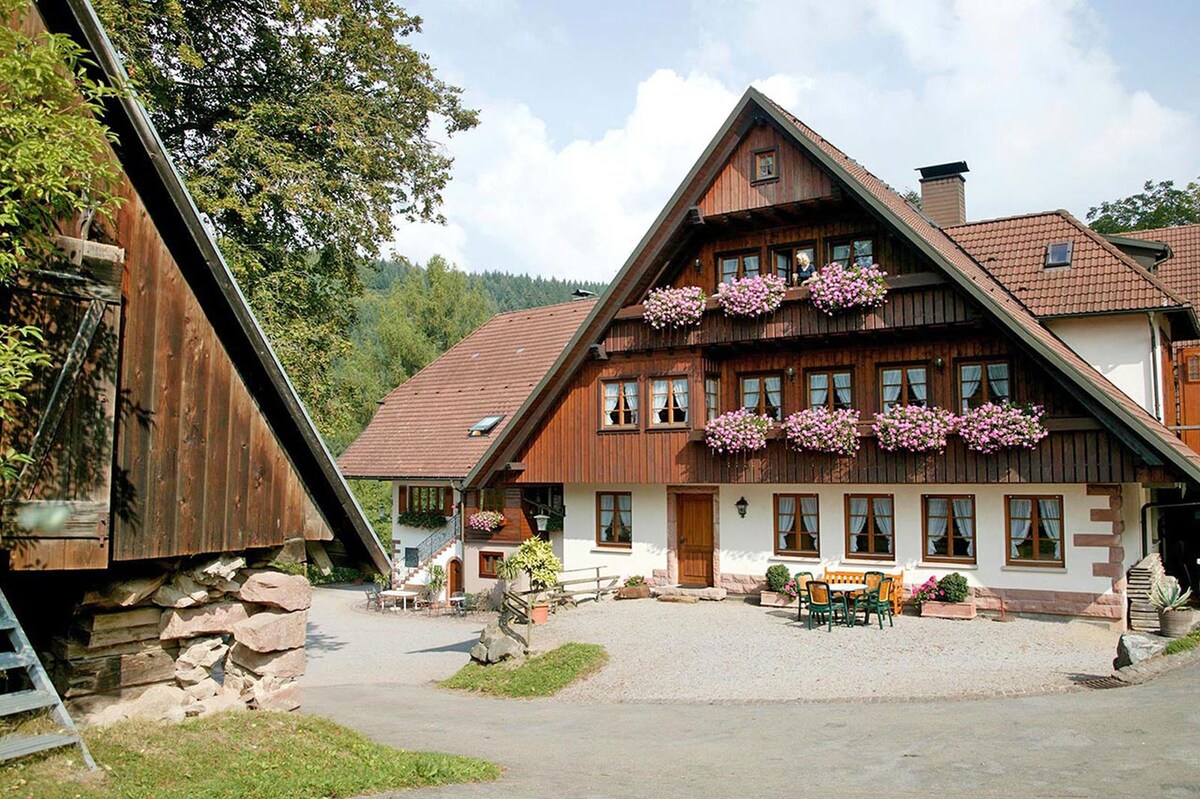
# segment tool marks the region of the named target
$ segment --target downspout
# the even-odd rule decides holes
[[[1156,320],[1156,314],[1152,311],[1147,312],[1152,338],[1151,359],[1153,410],[1153,416],[1165,425],[1165,420],[1163,412],[1162,385],[1162,379],[1160,374],[1161,354],[1161,332]]]

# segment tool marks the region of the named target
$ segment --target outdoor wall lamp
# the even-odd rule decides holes
[[[794,382],[796,373],[794,367],[788,366],[785,371],[785,373],[789,381],[790,382]]]
[[[540,513],[533,516],[538,532],[546,532],[548,527],[548,523],[550,519],[549,515],[545,513]]]
[[[934,366],[940,369],[944,367],[944,358],[938,357],[933,360]]]
[[[748,502],[743,495],[735,504],[740,518],[745,518],[748,507]]]
[[[701,260],[697,257],[694,261],[693,267],[696,274],[699,275],[702,271],[702,267]]]

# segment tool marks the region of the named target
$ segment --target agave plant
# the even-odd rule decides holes
[[[1185,609],[1191,596],[1191,589],[1183,590],[1175,577],[1163,575],[1159,577],[1152,586],[1149,598],[1152,605],[1161,611],[1175,611]]]

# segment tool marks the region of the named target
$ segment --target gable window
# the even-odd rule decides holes
[[[689,394],[688,378],[684,377],[654,378],[651,383],[652,403],[652,413],[650,420],[652,425],[679,425],[686,424],[688,420]]]
[[[782,420],[782,375],[778,374],[742,376],[740,380],[741,407],[769,417],[777,421]]]
[[[638,382],[635,378],[630,380],[602,381],[603,403],[602,426],[608,428],[635,428],[638,424]]]
[[[829,261],[838,263],[843,266],[856,265],[868,266],[875,262],[873,238],[856,238],[846,241],[832,243],[829,247]]]
[[[1200,381],[1200,356],[1189,356],[1186,360],[1186,380],[1189,382],[1195,382]]]
[[[803,494],[775,494],[774,499],[775,539],[775,554],[783,555],[819,556],[819,503],[817,495]]]
[[[831,410],[851,409],[852,405],[852,378],[850,369],[838,369],[834,370],[809,372],[807,376],[808,404],[809,409],[824,408]]]
[[[437,512],[445,516],[452,516],[452,489],[447,487],[425,486],[409,486],[407,493],[407,510],[414,513],[425,512]]]
[[[1072,259],[1073,243],[1069,241],[1064,242],[1057,242],[1047,245],[1045,259],[1045,268],[1063,268],[1071,266]]]
[[[1007,496],[1006,501],[1006,533],[1008,546],[1007,563],[1017,565],[1064,566],[1062,496]]]
[[[773,180],[779,178],[777,152],[775,148],[755,151],[753,155],[754,167],[754,177],[752,182],[759,182]]]
[[[815,245],[810,243],[801,245],[772,249],[772,267],[774,274],[792,285],[798,285],[814,274],[817,268]]]
[[[894,559],[893,495],[857,495],[847,494],[846,499],[846,558],[888,560]]]
[[[494,578],[498,577],[500,565],[504,558],[503,553],[494,551],[481,551],[479,554],[479,576],[482,578]]]
[[[1005,361],[964,362],[959,365],[959,386],[960,410],[964,412],[988,403],[1000,404],[1010,402],[1011,396],[1010,365]]]
[[[632,500],[630,492],[597,492],[597,525],[596,542],[598,546],[617,547],[630,547],[632,543]]]
[[[924,556],[926,560],[975,563],[975,518],[974,497],[970,495],[952,496],[941,496],[925,495],[923,499]]]
[[[881,410],[886,413],[894,407],[911,405],[926,406],[928,402],[927,368],[923,366],[894,366],[881,368],[880,372]]]
[[[706,421],[715,418],[720,413],[720,380],[716,377],[707,377],[705,380],[705,399]]]
[[[719,281],[723,283],[728,283],[736,279],[759,276],[761,272],[760,254],[756,253],[743,253],[741,254],[730,254],[718,256]]]
[[[480,510],[502,512],[505,510],[505,489],[501,488],[483,488],[480,493]]]

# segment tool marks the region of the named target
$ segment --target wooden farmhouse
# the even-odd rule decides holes
[[[961,571],[983,609],[1092,618],[1120,626],[1128,619],[1127,574],[1166,540],[1192,542],[1200,457],[1170,428],[1197,426],[1188,381],[1171,356],[1175,343],[1197,339],[1196,290],[1185,290],[1171,273],[1197,274],[1197,262],[1173,264],[1163,231],[1108,241],[1062,210],[980,222],[966,220],[965,162],[923,168],[920,209],[770,99],[749,89],[598,302],[542,309],[547,318],[564,314],[561,327],[529,317],[521,333],[483,328],[422,374],[442,374],[441,401],[420,398],[430,385],[419,376],[387,396],[372,424],[339,461],[346,473],[395,483],[395,535],[409,568],[400,577],[417,580],[434,549],[416,546],[426,532],[405,528],[412,509],[444,513],[449,530],[436,531],[442,558],[459,559],[466,591],[491,586],[497,562],[534,531],[531,514],[551,514],[546,535],[568,569],[594,567],[619,576],[642,575],[660,584],[759,591],[767,567],[783,563],[792,571],[877,569],[898,576],[909,589],[931,577]],[[954,432],[933,452],[885,448],[893,440],[874,431],[875,413],[906,414],[936,407],[959,416],[984,406],[1044,408],[1045,437],[1028,446],[981,446]],[[813,272],[829,264],[877,266],[887,275],[883,304],[828,313],[813,304]],[[809,409],[858,411],[857,451],[847,456],[795,448],[781,423]],[[771,274],[784,284],[778,307],[753,319],[729,316],[716,296],[723,283]],[[731,453],[713,451],[705,424],[742,407],[772,422],[763,448]],[[708,295],[696,326],[654,327],[648,321],[645,301],[655,290],[693,287]],[[491,345],[503,350],[499,362],[524,348],[549,347],[516,387],[509,372],[443,368],[484,357]],[[485,531],[463,523],[481,509],[501,512],[507,524]],[[1183,554],[1185,543],[1166,568],[1196,582]],[[437,468],[441,448],[473,459]],[[399,433],[420,426],[420,444]],[[432,404],[447,410],[422,417]]]
[[[190,714],[246,701],[260,707],[293,708],[298,703],[295,679],[303,670],[308,580],[274,571],[274,564],[343,561],[377,573],[390,570],[389,560],[355,502],[275,357],[147,116],[135,99],[110,100],[102,118],[119,139],[111,155],[121,167],[123,203],[113,221],[84,226],[64,219],[63,259],[29,272],[2,296],[5,322],[37,325],[45,332],[53,364],[37,373],[15,423],[4,428],[2,446],[33,454],[34,461],[7,490],[3,505],[3,589],[63,695],[88,712],[153,691],[159,702]],[[67,34],[86,50],[96,76],[119,84],[124,72],[87,0],[39,1],[22,23],[32,34],[44,30]]]

